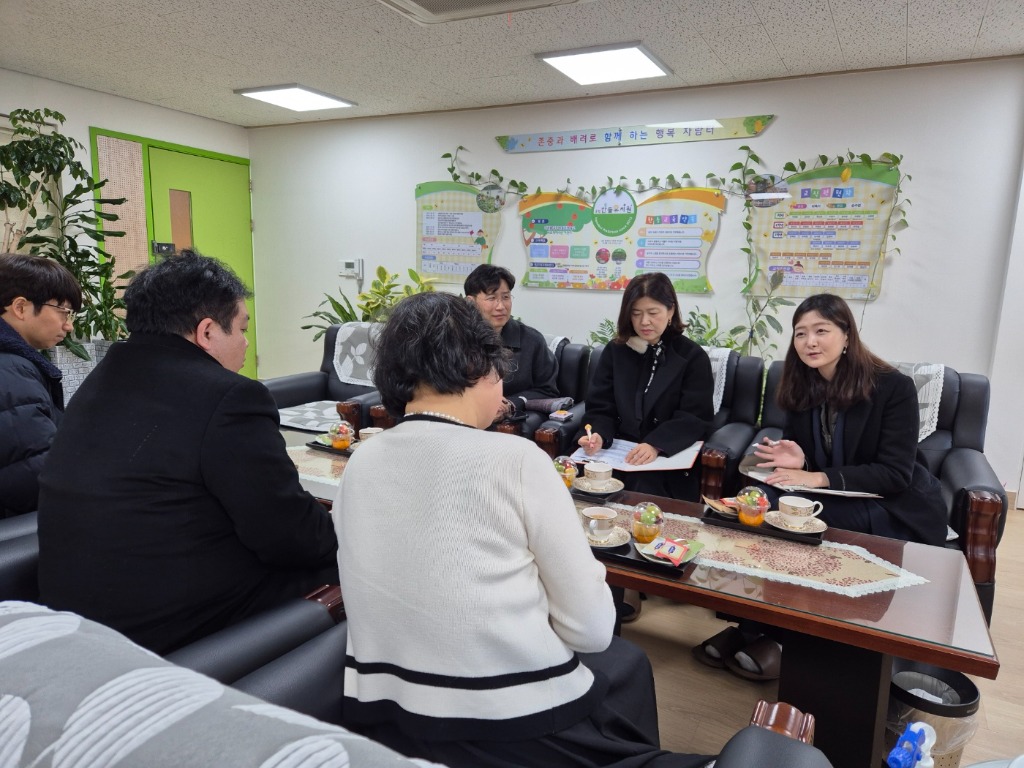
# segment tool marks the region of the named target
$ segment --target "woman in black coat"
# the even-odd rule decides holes
[[[710,360],[701,347],[682,335],[683,329],[677,297],[669,277],[659,272],[634,277],[623,295],[616,336],[603,353],[588,392],[583,423],[592,425],[592,437],[581,431],[577,436],[578,444],[591,455],[618,438],[638,443],[626,456],[627,463],[638,465],[648,464],[660,455],[670,456],[707,437],[712,423],[714,382]],[[699,474],[697,466],[690,470],[616,473],[628,489],[694,501],[699,498]]]
[[[873,493],[881,498],[818,496],[824,505],[820,518],[833,527],[935,545],[944,544],[946,529],[946,510],[937,479],[929,473],[918,453],[919,413],[916,387],[913,381],[873,354],[862,344],[851,309],[843,299],[827,293],[810,296],[795,309],[792,335],[776,397],[780,407],[789,413],[781,440],[757,444],[754,453],[770,471],[765,488],[776,509],[779,493],[774,484],[804,486],[814,498],[813,488],[822,488]],[[739,676],[760,681],[778,678],[782,648],[772,638],[758,634],[758,627],[745,622],[740,628],[729,627],[695,647],[692,654],[700,661],[713,667],[727,667]]]
[[[818,294],[803,300],[793,316],[793,333],[777,394],[778,405],[789,413],[782,441],[759,444],[754,453],[772,470],[767,483],[874,493],[881,499],[827,496],[821,518],[830,526],[941,546],[946,534],[946,509],[937,479],[931,475],[918,454],[919,413],[916,387],[911,379],[871,353],[861,342],[851,310],[843,299],[830,294]]]

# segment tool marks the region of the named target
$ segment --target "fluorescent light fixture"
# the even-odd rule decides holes
[[[535,54],[539,58],[557,69],[581,85],[585,85],[666,76],[672,72],[638,42],[630,43],[579,49],[569,51]]]
[[[253,88],[235,89],[234,93],[300,112],[348,107],[355,106],[354,102],[345,101],[330,95],[295,84],[267,86]]]

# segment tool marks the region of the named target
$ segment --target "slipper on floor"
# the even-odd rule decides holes
[[[744,648],[748,641],[740,630],[735,626],[730,626],[698,645],[692,648],[691,653],[697,660],[706,665],[716,668],[725,668],[725,662],[733,657],[736,652]],[[706,652],[708,647],[714,648],[719,655],[718,659]]]
[[[726,667],[735,674],[746,679],[758,681],[769,681],[778,679],[780,673],[782,650],[778,643],[766,636],[762,636],[739,650],[747,655],[757,668],[756,672],[749,670],[740,665],[734,654],[726,660]]]

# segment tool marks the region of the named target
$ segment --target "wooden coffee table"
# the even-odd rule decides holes
[[[712,609],[734,617],[756,621],[778,629],[771,634],[784,645],[778,698],[814,715],[817,721],[815,743],[837,768],[876,768],[884,763],[883,736],[893,657],[905,658],[991,679],[996,677],[1000,666],[963,552],[829,528],[824,540],[854,545],[926,579],[927,583],[855,598],[700,565],[698,560],[678,570],[641,568],[607,560],[608,554],[596,549],[595,554],[606,561],[608,583]],[[656,502],[666,512],[701,518],[704,506],[623,491],[610,500],[629,506],[647,498]]]

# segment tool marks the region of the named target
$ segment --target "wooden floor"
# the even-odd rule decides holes
[[[715,754],[734,732],[746,725],[757,699],[776,700],[777,684],[746,681],[727,672],[702,665],[692,657],[689,649],[726,626],[710,610],[676,604],[660,598],[646,599],[639,620],[623,628],[623,636],[644,647],[652,662],[656,677],[663,748],[683,752]],[[961,766],[999,758],[1004,759],[1024,754],[1024,554],[1024,512],[1011,507],[1005,533],[998,551],[996,591],[991,633],[1001,667],[997,681],[973,678],[982,694],[978,731],[962,755]]]

